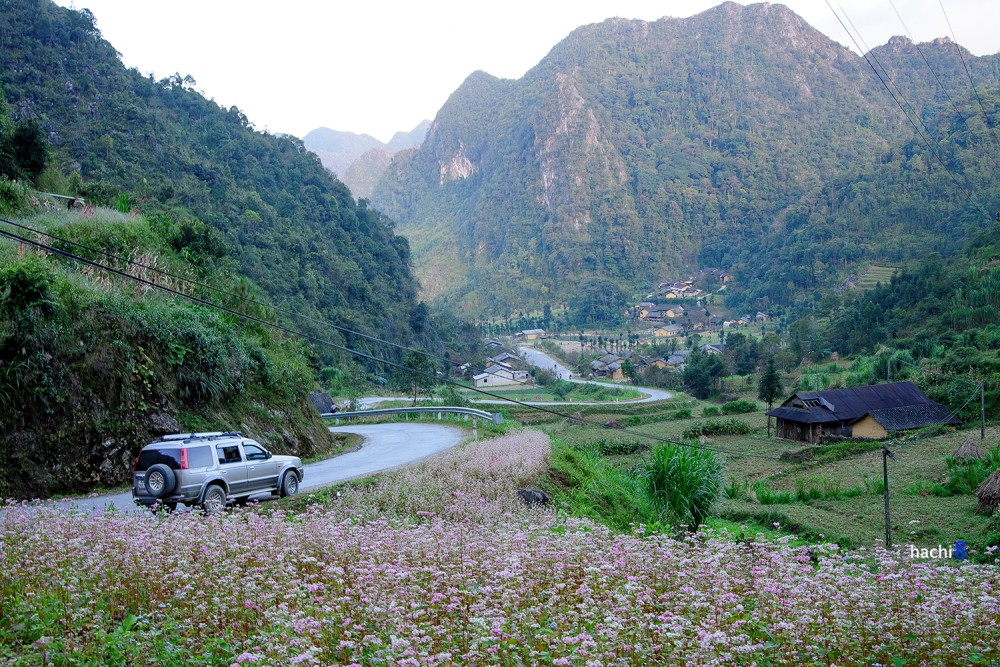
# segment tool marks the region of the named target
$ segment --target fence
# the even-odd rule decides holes
[[[437,414],[437,420],[441,419],[443,414],[456,414],[491,421],[495,425],[503,424],[503,413],[492,413],[471,408],[437,406],[426,407],[388,408],[346,412],[328,413],[322,413],[320,417],[334,419],[338,425],[341,419],[376,417],[382,415],[417,414],[419,419],[425,414]]]

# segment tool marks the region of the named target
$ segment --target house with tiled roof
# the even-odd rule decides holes
[[[796,392],[780,406],[766,414],[777,419],[777,434],[779,438],[808,442],[818,442],[822,435],[833,435],[853,437],[882,438],[892,432],[903,431],[934,425],[957,425],[961,422],[947,407],[928,398],[917,386],[910,381],[814,392]]]

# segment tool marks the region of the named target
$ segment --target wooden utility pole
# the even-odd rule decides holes
[[[885,513],[885,543],[886,549],[890,549],[892,544],[889,497],[889,489],[887,463],[888,458],[893,456],[886,446],[882,446],[883,462],[884,499]]]
[[[981,382],[980,386],[981,394],[981,440],[985,440],[985,399],[984,382]]]
[[[891,353],[887,358],[887,382],[891,384]]]

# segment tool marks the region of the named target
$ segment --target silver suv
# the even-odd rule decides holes
[[[305,471],[299,457],[273,455],[258,443],[244,437],[238,432],[205,432],[169,435],[144,447],[136,459],[132,492],[135,504],[150,507],[158,503],[172,511],[179,505],[199,506],[211,513],[221,512],[231,500],[243,505],[254,495],[269,491],[283,497],[297,494]]]

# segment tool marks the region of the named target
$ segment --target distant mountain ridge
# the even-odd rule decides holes
[[[334,130],[323,127],[310,131],[303,139],[303,144],[311,151],[317,154],[326,168],[341,178],[353,162],[364,153],[374,148],[384,149],[392,153],[409,148],[423,141],[431,124],[431,120],[424,120],[409,132],[400,131],[395,134],[387,145],[367,134],[358,134],[351,132]]]
[[[823,196],[828,186],[849,187],[850,174],[882,162],[913,137],[911,127],[862,58],[821,34],[784,5],[728,3],[689,18],[650,22],[615,19],[578,28],[519,80],[501,80],[482,72],[472,73],[441,108],[422,146],[398,153],[373,193],[372,203],[390,216],[409,239],[425,295],[469,313],[508,313],[571,297],[583,281],[613,281],[636,291],[673,271],[704,264],[735,269],[738,276],[770,274],[775,300],[793,284],[797,290],[833,274],[845,263],[899,251],[894,234],[857,224],[827,230],[827,237],[845,234],[845,240],[817,247],[813,236],[785,233],[792,222],[830,209]],[[948,103],[908,39],[895,38],[874,51],[921,116],[930,122]],[[920,46],[954,98],[967,94],[969,85],[953,42],[936,40]],[[966,55],[978,83],[986,87],[1000,82],[1000,57]]]

